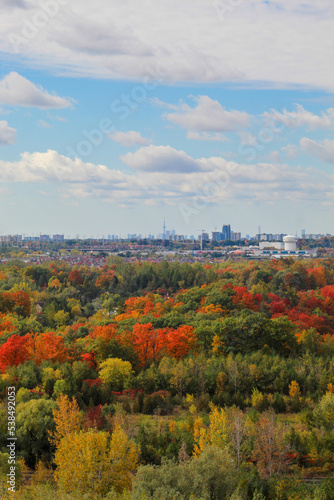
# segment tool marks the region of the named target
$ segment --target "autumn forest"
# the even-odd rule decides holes
[[[17,499],[84,499],[135,499],[159,499],[331,500],[334,495],[334,259],[298,260],[290,257],[263,261],[230,260],[217,263],[131,262],[121,256],[108,256],[101,267],[82,265],[74,266],[58,260],[34,265],[13,257],[0,266],[0,495],[1,499],[13,498],[7,490],[8,458],[7,437],[8,431],[7,400],[9,387],[16,387],[16,448]]]

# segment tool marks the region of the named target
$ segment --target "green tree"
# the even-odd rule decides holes
[[[161,466],[148,465],[139,467],[134,482],[132,495],[134,500],[141,500],[146,497],[155,500],[165,499],[166,500],[184,499],[219,500],[229,499],[236,487],[237,483],[237,475],[231,457],[223,450],[208,446],[198,458],[192,458],[191,460],[178,463],[176,461],[163,459]]]
[[[326,392],[327,393],[323,396],[314,410],[314,417],[316,424],[320,427],[322,427],[327,430],[333,432],[334,428],[334,393]]]
[[[53,431],[55,426],[53,418],[53,411],[56,407],[56,402],[51,400],[43,399],[34,399],[26,402],[22,402],[17,405],[17,414],[16,421],[18,442],[20,446],[22,454],[28,466],[33,467],[39,459],[50,461],[52,456],[52,451],[48,439],[48,435],[49,431]]]

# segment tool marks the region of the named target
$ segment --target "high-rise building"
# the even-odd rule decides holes
[[[223,240],[231,240],[231,226],[229,225],[223,225],[222,230]]]
[[[22,235],[15,234],[17,235],[4,235],[0,236],[0,241],[6,243],[18,243],[22,241]]]
[[[237,241],[241,240],[241,232],[235,232],[231,231],[231,240],[233,241]]]
[[[212,232],[212,241],[217,242],[222,240],[223,238],[223,236],[221,232]]]

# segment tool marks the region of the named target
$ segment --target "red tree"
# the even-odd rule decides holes
[[[151,360],[154,361],[156,360],[160,351],[164,345],[163,335],[163,331],[161,329],[157,330],[154,329],[152,323],[142,324],[136,324],[133,328],[133,338],[134,348],[137,354],[141,364],[141,366],[145,366],[147,362]]]
[[[28,347],[28,344],[30,340],[30,335],[28,334],[22,337],[15,335],[11,336],[0,348],[0,368],[3,374],[7,366],[16,366],[23,363],[30,358]]]
[[[83,279],[82,274],[77,270],[75,269],[70,272],[68,277],[71,284],[75,285],[79,285],[83,284]]]
[[[166,336],[165,334],[164,342],[166,351],[170,356],[178,359],[178,360],[186,356],[190,351],[195,349],[197,342],[197,338],[193,327],[188,325],[182,325],[176,329],[168,329]]]

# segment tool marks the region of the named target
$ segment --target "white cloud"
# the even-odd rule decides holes
[[[323,129],[327,129],[331,127],[334,119],[334,108],[330,108],[325,112],[320,115],[317,115],[304,109],[301,105],[297,104],[296,106],[296,110],[292,111],[288,111],[285,109],[281,112],[272,109],[270,112],[266,112],[262,115],[267,123],[280,123],[289,128],[294,128],[307,126],[309,130]]]
[[[123,31],[113,22],[106,25],[101,17],[97,22],[93,31],[91,19],[85,19],[81,16],[80,18],[72,19],[72,23],[66,24],[61,32],[58,32],[57,40],[59,44],[69,50],[90,55],[98,55],[105,54],[109,56],[129,55],[147,57],[152,55],[152,50],[150,46],[141,41],[133,34],[132,30]]]
[[[71,106],[71,104],[67,99],[53,95],[47,92],[42,88],[37,86],[22,76],[15,72],[11,72],[0,81],[0,104],[7,105],[29,107],[36,107],[41,109],[64,108]]]
[[[8,122],[6,121],[0,121],[0,145],[7,145],[14,144],[16,139],[16,130],[13,128],[9,127]]]
[[[199,160],[195,160],[187,155],[184,151],[179,151],[169,146],[155,146],[151,145],[140,149],[133,153],[128,153],[120,157],[124,163],[135,170],[154,172],[168,172],[189,173],[203,170],[203,166],[201,165]]]
[[[145,203],[154,204],[166,203],[176,206],[187,201],[192,202],[200,197],[207,204],[221,204],[225,201],[241,200],[269,202],[287,200],[303,201],[312,200],[323,203],[334,203],[333,191],[334,183],[333,176],[309,169],[293,168],[285,164],[262,163],[249,165],[235,163],[220,157],[194,159],[182,152],[166,146],[148,146],[133,154],[129,153],[122,158],[135,170],[129,173],[102,165],[86,163],[79,159],[73,160],[54,151],[21,154],[21,159],[15,162],[0,161],[0,181],[4,183],[19,183],[35,183],[37,189],[41,189],[40,184],[58,186],[60,195],[73,199],[92,197],[112,203],[137,206]],[[169,161],[173,161],[173,168],[169,168]]]
[[[43,13],[40,0],[30,0],[26,3],[25,20],[20,9],[12,9],[7,0],[0,19],[0,51],[10,54],[19,54],[33,66],[56,69],[62,73],[94,77],[140,80],[156,69],[163,82],[187,81],[204,82],[214,82],[243,80],[256,86],[287,87],[295,86],[316,87],[334,90],[334,74],[330,69],[329,55],[332,51],[334,33],[332,20],[334,11],[333,4],[328,0],[295,0],[289,4],[287,0],[240,2],[190,0],[161,2],[130,0],[120,2],[116,0],[97,0],[93,3],[76,0],[69,2],[54,2],[59,8],[56,15],[48,16],[45,22],[38,26],[34,19],[37,11]],[[231,9],[222,16],[216,5],[230,5]],[[30,23],[31,27],[29,36],[26,22]]]
[[[85,163],[78,159],[73,160],[67,157],[58,154],[56,151],[49,150],[45,153],[22,153],[20,161],[14,162],[0,161],[0,181],[5,182],[50,182],[75,183],[84,182],[99,183],[115,181],[117,176],[117,171],[110,171],[106,166],[100,165],[96,165],[89,163]]]
[[[153,142],[152,140],[144,137],[139,133],[141,132],[133,131],[124,132],[120,131],[115,131],[108,136],[114,141],[121,144],[123,146],[127,147],[140,146],[144,146],[152,144]]]
[[[199,96],[194,99],[197,104],[195,108],[191,108],[188,104],[180,104],[176,112],[166,114],[167,120],[190,131],[215,132],[223,132],[234,131],[248,126],[250,121],[250,117],[246,112],[242,112],[235,110],[229,111],[223,108],[217,100],[213,100],[207,96]]]
[[[334,163],[334,140],[327,139],[322,142],[318,142],[314,140],[305,137],[300,140],[301,149],[310,155],[316,157],[322,161],[328,163]]]

